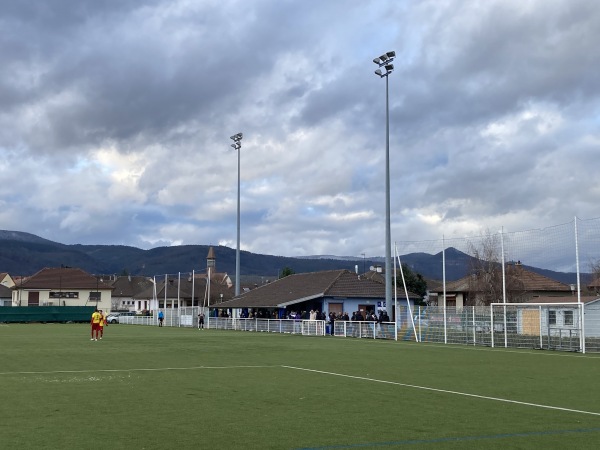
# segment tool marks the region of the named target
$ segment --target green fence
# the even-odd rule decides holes
[[[0,307],[0,323],[21,322],[89,322],[95,307],[86,306],[72,307],[66,306],[62,307],[58,306],[49,306],[47,307]]]

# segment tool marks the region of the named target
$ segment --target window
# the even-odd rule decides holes
[[[573,324],[573,311],[564,311],[564,325],[567,325],[572,326]]]
[[[556,325],[556,311],[554,310],[549,310],[548,315],[548,321],[549,325]]]
[[[61,291],[55,292],[57,291],[51,291],[49,294],[49,298],[55,299],[66,298],[71,298],[75,299],[79,298],[79,292],[67,292]]]

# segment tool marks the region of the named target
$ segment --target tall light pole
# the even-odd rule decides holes
[[[236,259],[235,293],[237,297],[240,293],[240,158],[241,142],[243,135],[241,132],[230,137],[235,143],[230,145],[236,150],[238,155],[237,166],[237,176],[238,174],[237,183],[237,236]]]
[[[389,84],[388,77],[394,69],[392,62],[396,56],[394,51],[390,51],[372,60],[379,67],[374,73],[381,78],[385,78],[386,82],[386,219],[385,242],[385,282],[386,312],[390,313],[392,303],[392,299],[391,238],[390,200],[390,167],[389,144]]]

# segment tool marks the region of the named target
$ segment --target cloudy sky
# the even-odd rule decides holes
[[[595,174],[600,154],[600,5],[590,0],[407,1],[395,0],[167,0],[143,1],[121,0],[2,0],[0,12],[0,229],[22,231],[67,244],[124,244],[142,248],[186,244],[236,245],[237,155],[229,136],[242,131],[241,168],[241,249],[259,253],[290,256],[322,254],[382,256],[384,252],[385,212],[385,80],[375,76],[373,58],[393,49],[396,53],[395,69],[389,78],[392,241],[414,241],[466,236],[485,229],[528,230],[599,216],[600,185]]]

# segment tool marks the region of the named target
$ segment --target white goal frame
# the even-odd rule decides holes
[[[510,328],[517,334],[526,334],[531,335],[533,328],[532,319],[537,319],[538,325],[539,347],[544,349],[544,338],[546,338],[547,348],[558,348],[562,345],[563,333],[566,339],[567,333],[570,343],[575,336],[579,342],[579,347],[576,351],[585,352],[585,335],[584,302],[561,302],[543,303],[527,302],[525,303],[490,303],[490,318],[492,330],[500,329],[504,338],[504,347],[508,347],[508,337]],[[514,316],[515,322],[507,322],[509,312]],[[494,333],[492,332],[491,347],[498,346],[494,339]],[[552,341],[558,339],[558,347],[552,345]],[[501,314],[502,321],[496,319],[496,314]],[[524,311],[535,312],[526,315]]]

